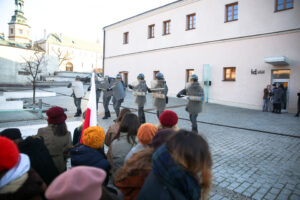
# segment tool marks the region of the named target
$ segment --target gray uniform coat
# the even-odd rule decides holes
[[[198,96],[203,97],[203,91],[202,87],[201,87],[199,82],[195,82],[193,83],[188,83],[186,87],[186,95],[189,96]],[[202,105],[203,105],[202,101],[193,101],[189,100],[187,105],[186,108],[187,112],[189,112],[191,114],[197,114],[201,112],[202,112]]]
[[[108,89],[112,86],[111,85],[108,80],[104,80],[100,82],[100,88],[102,89],[103,93],[103,98],[111,97],[113,95],[113,91],[112,90],[108,91],[106,90]]]
[[[151,84],[152,84],[152,88],[164,88],[164,90],[158,91],[153,91],[153,93],[157,93],[166,95],[167,97],[168,89],[168,88],[165,80],[153,80]],[[153,98],[153,104],[156,109],[157,110],[159,111],[163,111],[165,109],[166,105],[166,99],[157,98]]]
[[[112,85],[113,89],[112,88],[113,96],[113,100],[116,100],[117,101],[125,98],[125,90],[123,85],[121,81],[120,80],[116,80]]]
[[[133,86],[133,90],[136,92],[144,92],[146,95],[147,90],[148,92],[148,86],[147,88],[146,81],[144,80],[140,80],[136,86]],[[135,103],[136,103],[138,107],[144,107],[144,106],[146,102],[146,96],[142,96],[136,95],[135,98]]]

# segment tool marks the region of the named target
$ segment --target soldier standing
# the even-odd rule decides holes
[[[80,76],[76,76],[75,81],[74,81],[68,85],[68,88],[72,88],[73,92],[71,96],[73,96],[74,100],[74,103],[77,109],[77,111],[74,117],[77,117],[81,115],[82,113],[81,106],[81,102],[82,98],[84,95],[84,91],[83,84],[80,80]]]
[[[186,88],[180,91],[177,95],[178,99],[187,95],[188,103],[186,107],[186,111],[189,112],[191,123],[192,121],[192,131],[198,132],[197,123],[197,118],[199,113],[202,112],[203,92],[203,90],[198,81],[198,76],[195,74],[194,74],[190,77],[189,82],[186,86]]]
[[[120,110],[121,105],[124,101],[125,95],[125,88],[123,83],[122,82],[122,78],[120,74],[117,74],[116,78],[113,84],[108,91],[112,90],[113,96],[113,105],[115,112],[117,116],[118,117]]]
[[[153,104],[157,111],[157,117],[159,118],[161,113],[165,110],[166,104],[168,103],[168,99],[167,95],[168,91],[168,88],[163,74],[159,72],[159,73],[156,74],[156,80],[153,80],[151,84],[151,88],[153,99]]]
[[[104,79],[100,84],[100,86],[103,91],[103,105],[105,113],[104,117],[101,119],[109,119],[107,118],[111,117],[109,107],[109,103],[113,94],[112,90],[107,90],[109,89],[111,85],[110,81],[109,76],[106,75],[104,78]]]
[[[144,79],[144,74],[142,74],[142,73],[137,76],[138,83],[133,85],[129,85],[129,88],[133,90],[133,94],[135,97],[135,103],[137,104],[138,108],[138,114],[139,120],[141,124],[146,122],[144,111],[144,106],[146,102],[146,97],[147,91],[150,92],[152,91],[147,87],[146,81]]]

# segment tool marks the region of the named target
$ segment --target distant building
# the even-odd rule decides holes
[[[30,31],[30,27],[27,23],[27,19],[24,17],[24,13],[23,9],[24,5],[24,0],[15,0],[15,14],[12,16],[11,21],[7,24],[9,24],[9,37],[8,35],[9,40],[19,43],[31,43],[31,41],[29,38]]]
[[[169,88],[169,94],[173,96],[184,87],[191,74],[196,73],[205,89],[205,95],[208,102],[241,107],[255,109],[262,109],[263,91],[267,84],[278,83],[283,85],[285,92],[283,109],[294,112],[297,106],[297,93],[300,87],[300,2],[291,0],[245,0],[239,1],[217,0],[179,0],[169,4],[104,27],[104,73],[111,75],[122,73],[124,80],[130,82],[134,81],[139,73],[144,73],[147,81],[151,80],[159,70],[165,75]]]
[[[45,39],[37,41],[36,44],[44,50],[47,54],[59,59],[59,71],[64,71],[85,72],[91,72],[93,71],[102,72],[102,46],[98,43],[85,41],[69,37],[62,34],[50,33]]]

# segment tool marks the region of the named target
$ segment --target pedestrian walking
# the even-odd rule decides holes
[[[151,83],[151,88],[153,100],[153,104],[155,108],[157,111],[157,117],[159,118],[161,114],[165,109],[166,105],[168,102],[168,96],[167,98],[168,91],[168,87],[167,85],[163,74],[159,72],[159,73],[156,74],[156,80],[153,80]]]
[[[190,120],[192,124],[192,131],[198,132],[197,121],[198,114],[202,112],[203,98],[203,90],[198,81],[198,76],[195,74],[194,74],[190,76],[189,81],[185,89],[181,90],[177,95],[178,98],[183,98],[181,97],[187,96],[188,102],[186,108],[186,110],[189,114]]]
[[[297,108],[297,112],[295,116],[298,117],[299,117],[300,111],[300,89],[297,95],[298,95],[298,101]]]
[[[80,80],[80,77],[78,76],[76,76],[75,81],[74,81],[68,85],[68,88],[72,88],[73,91],[71,96],[74,98],[74,103],[77,109],[77,111],[74,117],[76,117],[81,116],[82,112],[81,107],[81,101],[84,96],[84,91],[83,84]]]
[[[151,92],[151,91],[147,86],[146,82],[144,79],[144,74],[140,73],[137,77],[138,82],[128,86],[129,88],[133,90],[133,96],[135,96],[135,102],[138,107],[138,116],[141,124],[146,122],[144,110],[144,106],[146,102],[146,96],[147,92]]]
[[[109,105],[111,98],[113,94],[113,92],[112,90],[108,90],[111,86],[111,81],[109,77],[109,76],[105,75],[107,76],[104,76],[104,80],[100,82],[100,86],[103,91],[103,105],[105,113],[103,118],[101,119],[107,119],[111,117],[110,111],[109,109]]]
[[[267,86],[264,90],[263,101],[263,112],[268,112],[269,108],[270,100],[271,91],[270,87],[272,86],[268,85]]]
[[[284,90],[276,84],[273,84],[274,87],[272,93],[273,107],[273,111],[271,112],[281,114],[281,106],[283,98]]]
[[[117,74],[116,78],[114,82],[110,88],[109,87],[108,91],[112,90],[113,94],[113,106],[117,117],[118,117],[120,110],[121,105],[124,101],[125,95],[125,89],[126,89],[122,81],[122,78],[120,74]]]
[[[55,165],[59,172],[60,173],[64,172],[66,170],[66,166],[67,158],[69,158],[69,152],[72,146],[71,135],[67,128],[65,121],[67,117],[64,112],[64,110],[60,107],[51,107],[46,113],[48,117],[48,126],[43,128],[38,129],[38,131],[37,136],[38,136],[42,137],[47,148],[53,160]]]
[[[193,200],[206,199],[211,183],[211,174],[212,160],[208,144],[203,137],[195,133],[181,130],[168,140],[166,144],[161,145],[154,153],[152,159],[152,170],[146,179],[138,195],[137,200],[147,200],[160,199],[169,200],[173,199],[188,200]]]

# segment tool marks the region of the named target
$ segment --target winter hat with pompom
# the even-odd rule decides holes
[[[19,151],[15,143],[9,139],[5,137],[0,137],[0,172],[1,172],[12,169],[18,162],[20,156]]]
[[[94,149],[98,149],[104,144],[105,136],[105,132],[103,128],[99,126],[92,126],[94,127],[90,127],[84,130],[82,138],[82,143],[85,145],[90,147]]]

